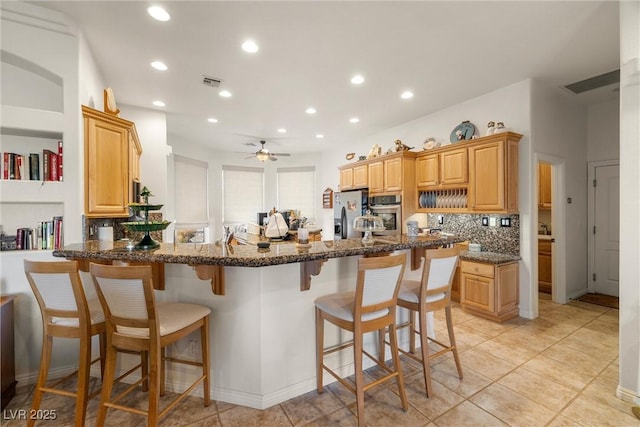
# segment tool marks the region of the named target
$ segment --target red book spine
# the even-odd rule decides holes
[[[63,181],[63,141],[59,140],[61,141],[58,141],[58,154],[57,152],[58,158],[58,179],[59,181]]]
[[[4,152],[3,157],[3,179],[9,179],[9,165],[10,153],[6,152]]]
[[[58,181],[58,155],[54,153],[50,153],[50,180],[53,181]]]

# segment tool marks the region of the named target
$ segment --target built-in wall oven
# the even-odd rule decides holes
[[[375,235],[400,235],[402,230],[401,201],[401,195],[386,195],[384,196],[373,196],[369,198],[369,208],[372,214],[378,216],[383,219],[382,220],[386,230],[377,232],[372,233]]]

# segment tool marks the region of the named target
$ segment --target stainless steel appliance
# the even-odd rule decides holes
[[[362,232],[353,230],[355,217],[365,215],[368,207],[368,193],[365,189],[361,191],[356,191],[340,192],[334,193],[334,229],[335,237],[344,238],[362,238]]]
[[[384,231],[379,231],[372,233],[375,235],[400,235],[402,228],[401,201],[401,195],[389,195],[385,196],[374,196],[369,199],[369,208],[372,214],[378,216],[382,219],[385,229]]]

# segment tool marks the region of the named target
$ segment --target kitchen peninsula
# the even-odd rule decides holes
[[[263,410],[316,388],[314,300],[323,295],[354,289],[358,272],[356,257],[383,253],[398,250],[407,253],[408,269],[412,252],[461,241],[460,237],[431,237],[383,236],[371,245],[363,245],[360,239],[333,240],[325,242],[312,242],[309,248],[299,248],[293,243],[272,243],[268,251],[252,245],[229,246],[210,244],[161,244],[159,249],[148,251],[130,251],[125,248],[126,243],[114,242],[114,249],[101,249],[101,242],[89,241],[82,244],[72,244],[54,252],[54,256],[80,260],[162,263],[165,270],[166,290],[156,292],[157,301],[176,301],[196,303],[212,308],[212,317],[210,329],[211,397],[216,400]],[[178,390],[196,375],[195,371],[167,371],[167,390]],[[353,372],[353,358],[337,353],[326,358],[328,363],[345,373]],[[212,268],[220,274],[213,281],[222,279],[222,286],[214,284],[213,294],[209,283],[199,279],[191,268],[206,270]],[[198,337],[191,336],[169,350],[175,355],[189,357],[194,341],[199,345]],[[325,338],[327,345],[342,343],[351,338],[327,327]],[[506,262],[503,255],[482,253],[465,255],[463,259],[480,256],[487,263]],[[376,352],[376,337],[369,333],[365,338],[365,349]],[[122,369],[134,366],[137,361],[122,354]],[[408,345],[407,330],[398,334],[401,345]],[[399,312],[399,321],[406,321],[407,313]],[[90,283],[87,275],[83,272],[85,283]]]

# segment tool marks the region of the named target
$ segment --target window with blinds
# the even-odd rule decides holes
[[[223,165],[222,169],[223,179],[223,223],[227,225],[251,222],[256,223],[257,212],[264,211],[264,168],[233,166]]]
[[[208,209],[208,164],[205,162],[174,154],[175,215],[176,223],[193,224],[207,224],[209,220]]]
[[[280,209],[294,209],[299,210],[301,216],[310,219],[315,218],[315,204],[316,200],[315,193],[315,167],[311,166],[307,167],[285,167],[277,169],[277,204]]]

